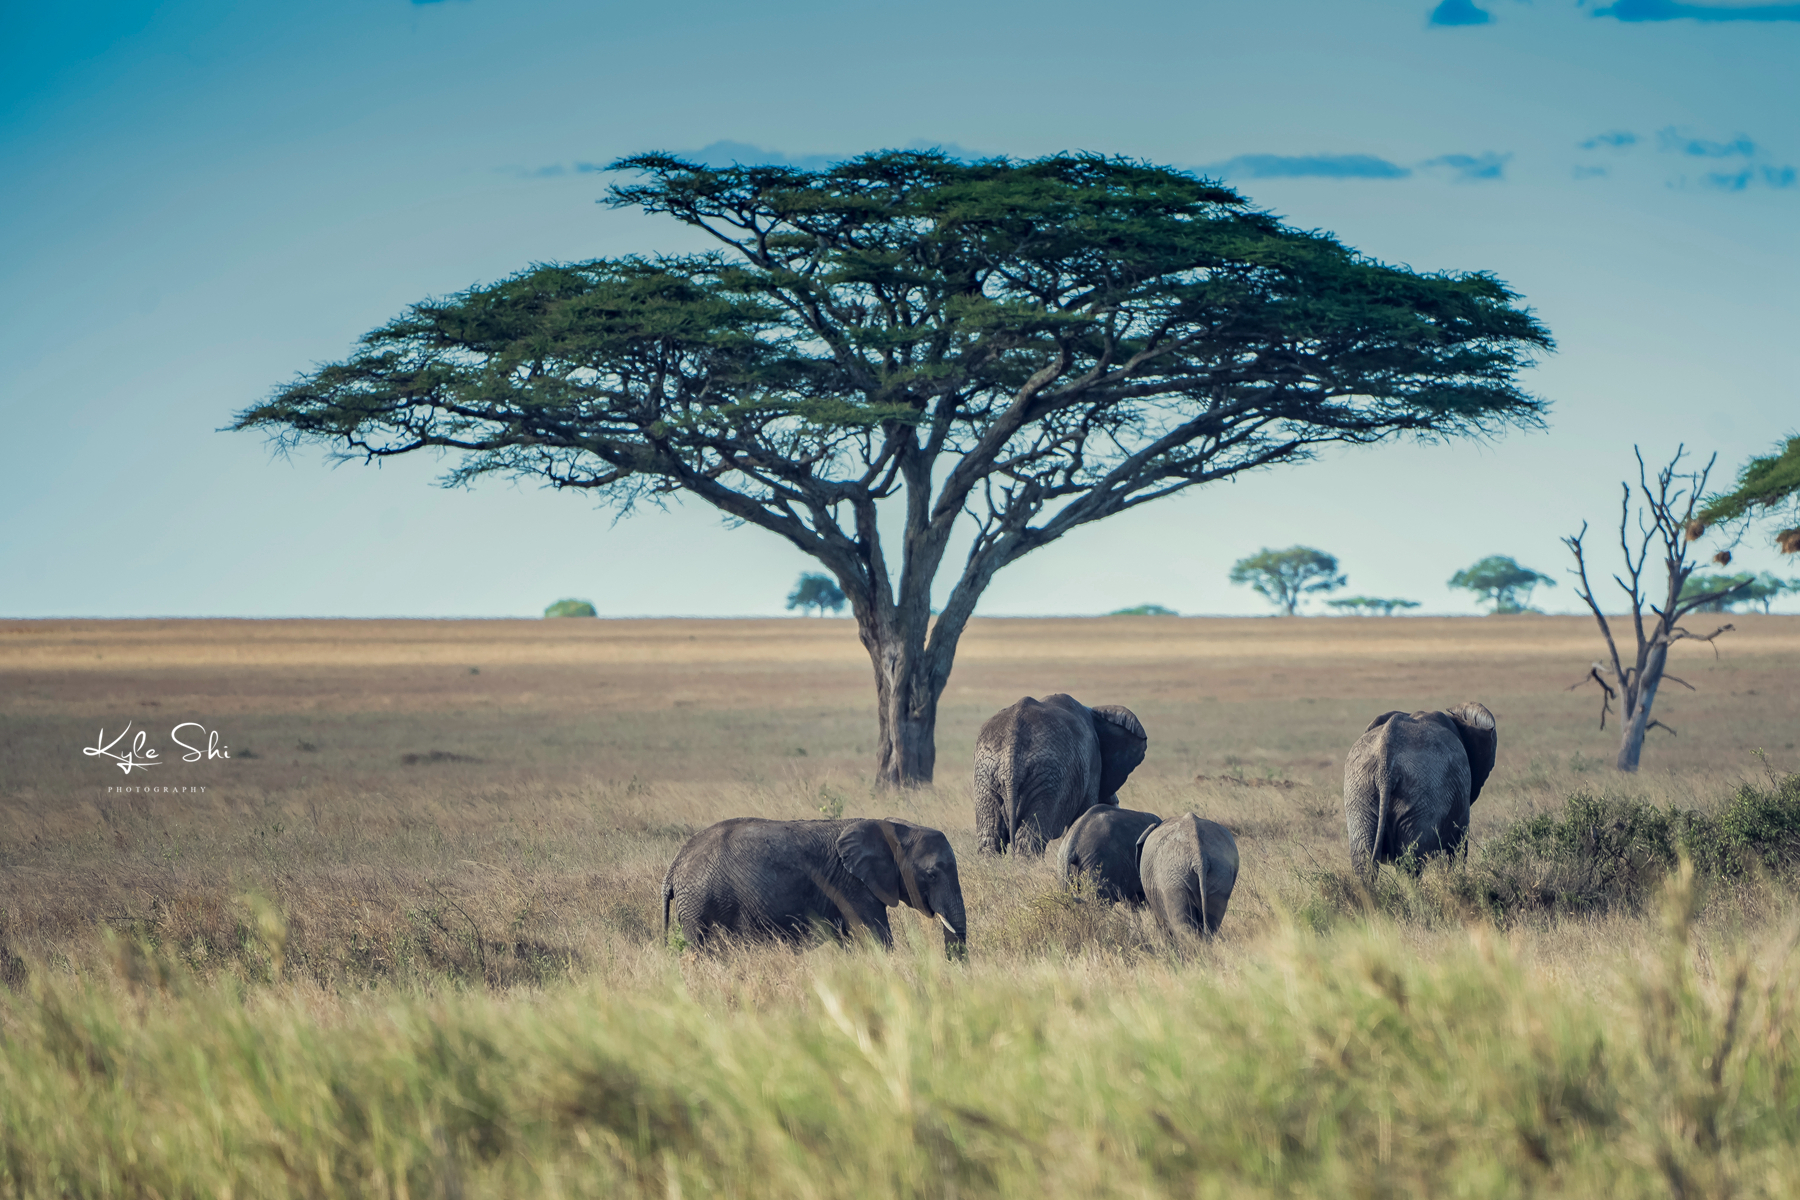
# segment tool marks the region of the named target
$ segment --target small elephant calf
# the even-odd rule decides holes
[[[1142,905],[1145,898],[1139,875],[1137,848],[1141,836],[1162,821],[1154,814],[1105,805],[1090,808],[1076,820],[1062,840],[1059,859],[1059,876],[1066,885],[1078,873],[1085,871],[1094,877],[1098,895],[1105,899]]]
[[[1187,813],[1146,829],[1137,842],[1138,870],[1146,902],[1163,928],[1172,935],[1184,931],[1210,936],[1216,933],[1225,914],[1238,872],[1239,860],[1235,839],[1229,830],[1215,822]]]
[[[672,909],[689,944],[702,948],[717,932],[754,940],[804,942],[821,926],[844,937],[861,928],[887,946],[893,945],[887,909],[903,902],[944,925],[946,953],[958,957],[966,948],[967,924],[954,851],[942,831],[901,821],[864,819],[791,821],[736,817],[698,831],[678,852],[663,880],[665,941]]]

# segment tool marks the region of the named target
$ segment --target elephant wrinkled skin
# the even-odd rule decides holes
[[[944,925],[946,953],[959,955],[966,945],[967,925],[955,855],[942,831],[901,821],[860,819],[795,821],[737,818],[717,823],[695,834],[678,852],[663,881],[665,940],[672,908],[688,943],[699,948],[717,933],[753,940],[807,941],[820,926],[843,938],[862,928],[886,946],[893,945],[887,909],[902,902]]]
[[[1224,826],[1189,812],[1144,830],[1137,842],[1138,869],[1145,900],[1161,926],[1172,935],[1184,932],[1215,935],[1225,915],[1238,873],[1239,860],[1235,838]]]
[[[1060,692],[1040,701],[1028,696],[991,717],[980,729],[975,750],[974,787],[978,849],[985,853],[998,853],[1010,846],[1015,853],[1041,854],[1050,841],[1062,835],[1082,813],[1097,804],[1118,804],[1116,793],[1145,755],[1147,740],[1141,723],[1129,709],[1113,705],[1088,707]]]
[[[1059,876],[1067,885],[1078,872],[1085,871],[1094,878],[1097,894],[1104,899],[1142,904],[1145,899],[1139,876],[1136,845],[1144,832],[1160,823],[1161,818],[1154,814],[1125,809],[1110,805],[1100,805],[1089,809],[1076,820],[1062,840],[1059,856]]]
[[[1485,706],[1473,701],[1446,711],[1386,712],[1374,719],[1350,750],[1345,763],[1344,794],[1347,833],[1353,869],[1366,873],[1411,851],[1421,856],[1460,851],[1466,838],[1471,806],[1494,767],[1497,745],[1495,718]]]

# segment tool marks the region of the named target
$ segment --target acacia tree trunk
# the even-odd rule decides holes
[[[891,787],[931,783],[935,766],[935,725],[940,688],[933,687],[927,673],[908,663],[905,656],[874,652],[878,707],[878,781]]]
[[[932,783],[935,767],[935,726],[939,700],[947,683],[956,648],[966,618],[945,615],[932,622],[928,607],[908,621],[900,609],[890,610],[889,620],[859,620],[859,633],[872,661],[876,683],[878,719],[877,780],[885,786],[909,786]]]
[[[1660,642],[1652,646],[1638,677],[1625,691],[1624,701],[1625,713],[1624,729],[1615,765],[1618,770],[1625,772],[1637,772],[1643,742],[1650,724],[1652,707],[1663,675],[1669,646]]]

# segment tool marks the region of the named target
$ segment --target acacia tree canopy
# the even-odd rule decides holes
[[[1266,548],[1234,563],[1229,574],[1230,583],[1245,584],[1281,609],[1283,615],[1293,616],[1303,595],[1335,590],[1345,584],[1347,577],[1339,571],[1338,561],[1333,555],[1311,548],[1298,545],[1279,551]]]
[[[1791,437],[1772,454],[1751,459],[1740,469],[1735,486],[1731,491],[1707,497],[1692,533],[1696,537],[1710,524],[1744,522],[1755,516],[1776,516],[1784,513],[1790,519],[1800,518],[1800,437]],[[1795,527],[1775,530],[1774,541],[1782,553],[1800,553],[1800,520]]]
[[[1510,556],[1491,555],[1456,573],[1447,582],[1447,586],[1474,592],[1480,601],[1493,604],[1494,614],[1517,614],[1529,611],[1530,596],[1536,586],[1556,587],[1556,581],[1550,577],[1520,564]]]
[[[1772,602],[1790,592],[1800,593],[1800,580],[1785,580],[1768,573],[1739,572],[1730,575],[1698,572],[1688,578],[1680,594],[1680,599],[1685,601],[1701,595],[1714,596],[1694,610],[1704,612],[1734,612],[1741,603],[1759,605],[1765,614],[1769,612]]]
[[[932,778],[935,712],[962,632],[984,588],[1003,566],[1085,524],[1251,468],[1303,459],[1320,443],[1481,435],[1540,420],[1542,403],[1519,387],[1518,374],[1552,339],[1506,286],[1489,274],[1423,274],[1370,261],[1326,234],[1293,229],[1226,188],[1177,170],[1085,154],[962,163],[937,153],[883,151],[816,171],[756,166],[714,169],[656,153],[613,163],[638,181],[611,189],[608,202],[670,217],[718,240],[713,254],[551,264],[413,308],[363,338],[352,357],[302,376],[236,416],[235,428],[267,430],[284,446],[319,440],[346,456],[374,459],[426,450],[454,455],[449,485],[496,473],[587,491],[620,508],[683,493],[788,540],[832,572],[847,595],[877,675],[880,777],[895,784]],[[938,620],[931,621],[931,592],[958,527],[971,536]],[[876,512],[897,505],[904,534],[889,547]]]
[[[846,598],[841,589],[830,576],[808,572],[800,576],[795,587],[787,598],[786,607],[790,610],[798,608],[812,608],[818,616],[825,610],[840,611],[846,603]]]

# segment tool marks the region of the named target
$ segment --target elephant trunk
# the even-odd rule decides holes
[[[944,928],[944,943],[946,956],[953,959],[960,959],[966,956],[967,930],[966,917],[959,889],[943,898],[941,903],[934,902],[935,915]]]

